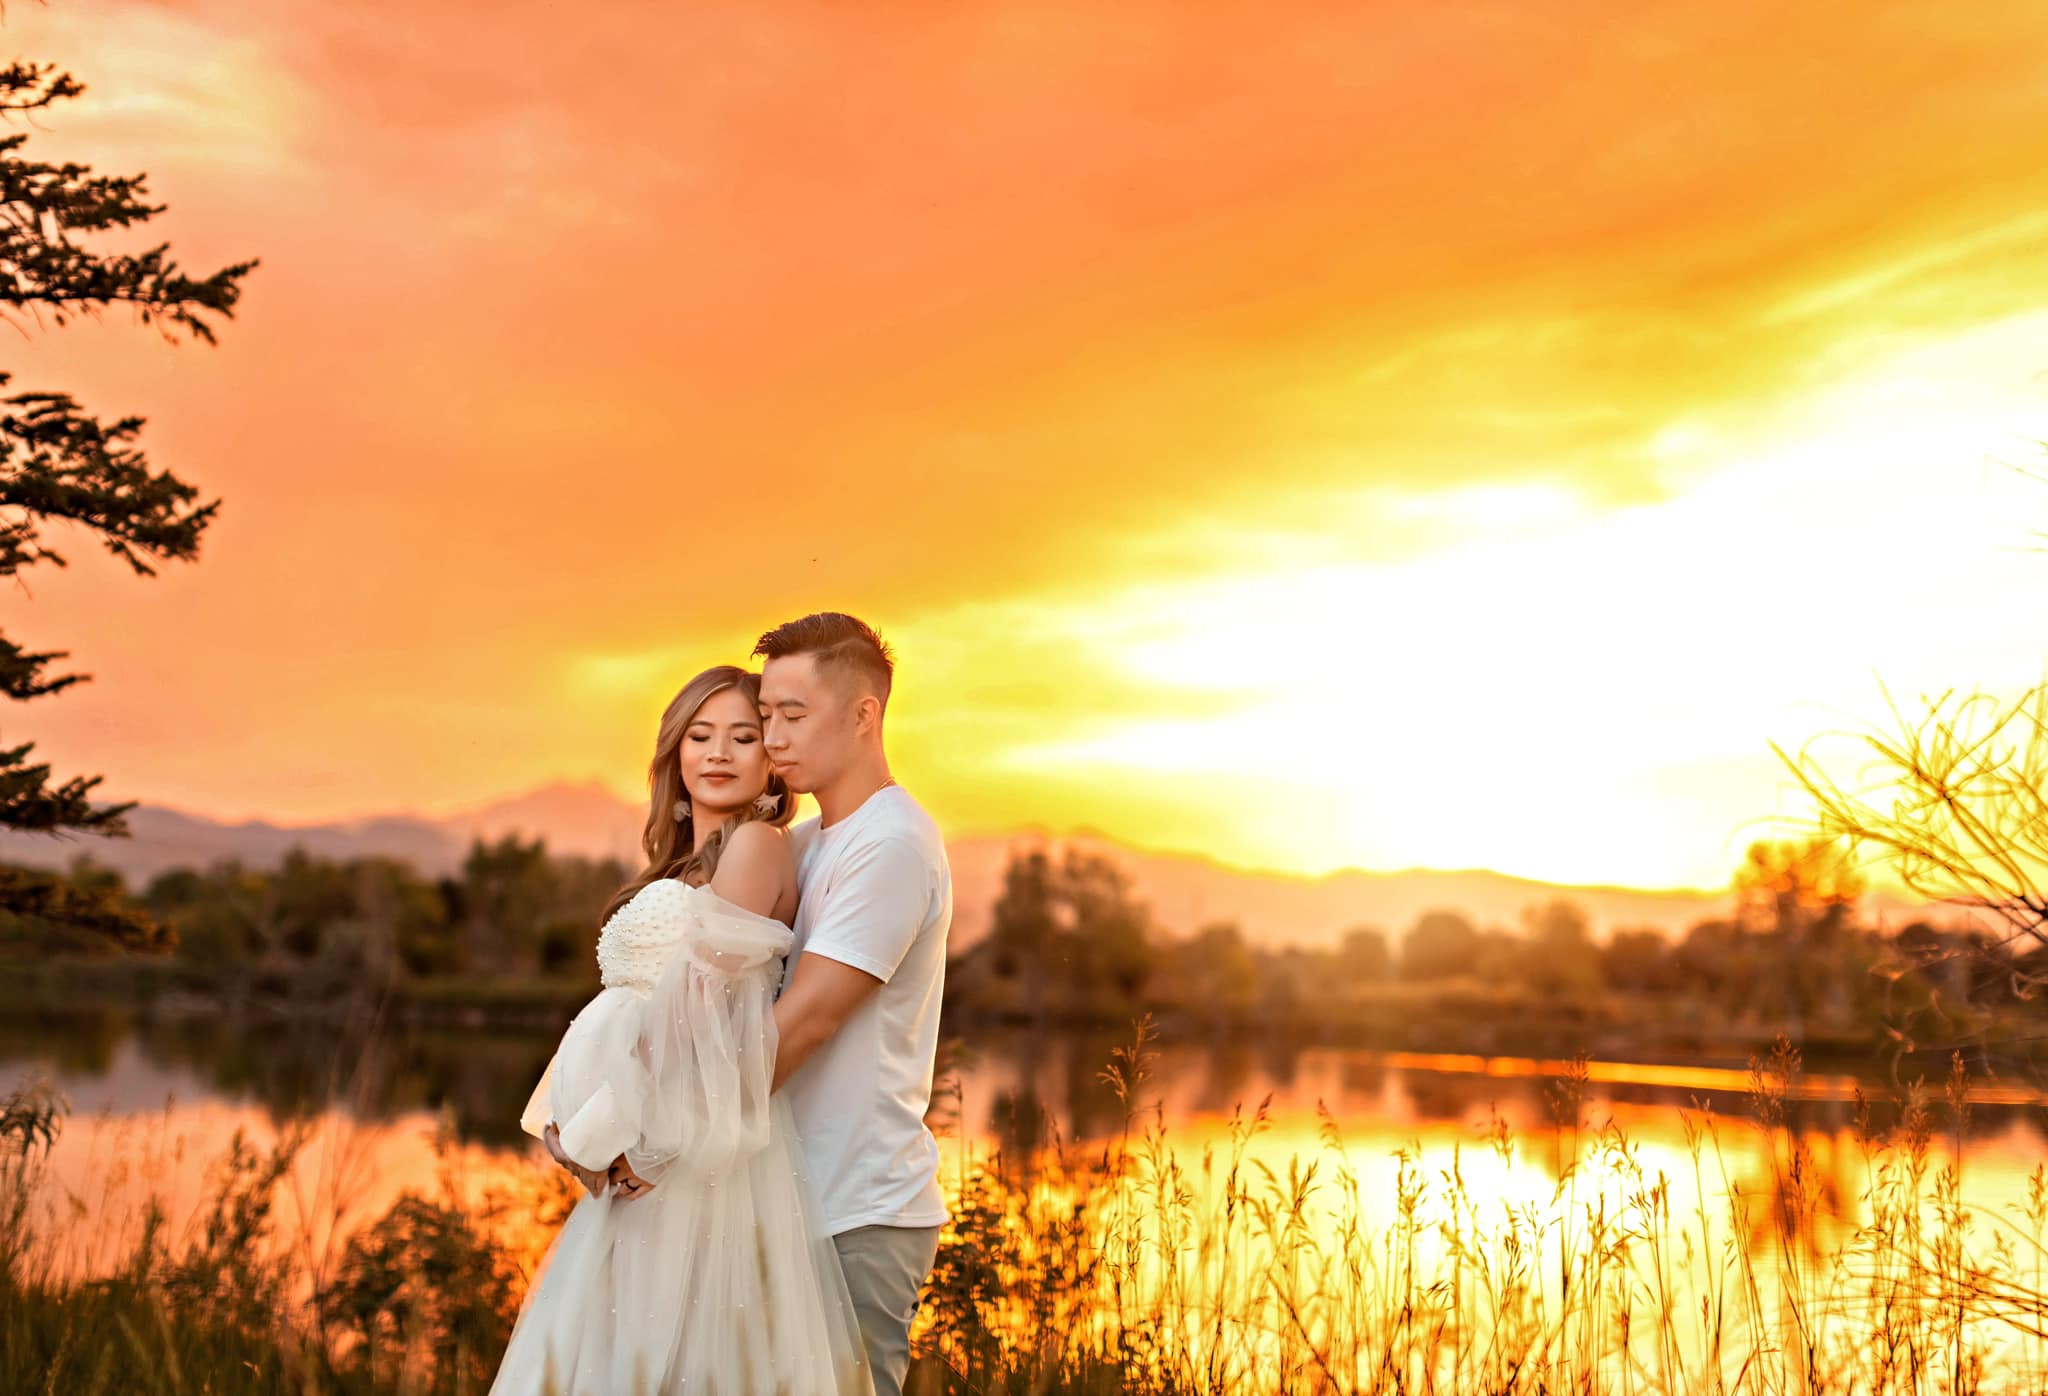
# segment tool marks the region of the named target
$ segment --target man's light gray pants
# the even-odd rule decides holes
[[[833,1237],[873,1375],[877,1396],[900,1396],[909,1360],[909,1331],[922,1287],[934,1264],[940,1228],[909,1228],[871,1224]]]

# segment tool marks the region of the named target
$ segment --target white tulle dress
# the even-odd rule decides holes
[[[636,1199],[584,1195],[551,1245],[526,1297],[491,1391],[494,1396],[622,1396],[685,1393],[689,1396],[835,1396],[872,1390],[838,1257],[807,1179],[787,1103],[769,1093],[776,1040],[771,1005],[793,934],[788,927],[735,906],[707,889],[661,879],[640,890],[601,930],[597,953],[604,988],[575,1017],[521,1117],[522,1128],[537,1136],[554,1120],[565,1152],[588,1168],[604,1169],[621,1154],[654,1188]]]

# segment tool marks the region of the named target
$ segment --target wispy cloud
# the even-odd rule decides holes
[[[201,565],[148,587],[90,564],[38,591],[20,633],[70,642],[100,682],[24,715],[57,760],[113,772],[118,792],[293,816],[479,800],[559,771],[639,770],[654,709],[690,670],[741,655],[766,623],[828,605],[868,613],[903,638],[902,763],[955,824],[1073,823],[1307,869],[1345,861],[1485,861],[1545,875],[1696,881],[1770,779],[1744,755],[1869,674],[1999,682],[2024,668],[1975,588],[2035,585],[1987,542],[1980,461],[2036,433],[2045,260],[2033,190],[2048,150],[2038,5],[1866,5],[1856,19],[1784,5],[1331,6],[609,7],[566,25],[552,6],[133,3],[10,9],[6,36],[92,84],[33,147],[149,172],[188,263],[263,256],[242,317],[216,352],[175,351],[109,322],[25,344],[19,371],[149,419],[153,449],[228,501]]]

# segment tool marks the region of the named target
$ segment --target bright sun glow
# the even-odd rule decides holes
[[[262,259],[218,348],[171,347],[114,319],[32,330],[7,368],[22,389],[65,389],[96,411],[146,416],[150,458],[224,500],[200,561],[147,584],[93,555],[17,600],[22,644],[70,649],[95,681],[24,709],[19,734],[59,771],[106,772],[105,796],[279,822],[472,807],[568,778],[637,793],[658,711],[691,672],[743,658],[763,628],[828,607],[874,620],[903,660],[890,720],[896,769],[950,830],[1073,829],[1307,875],[1346,865],[1488,867],[1550,880],[1722,886],[1746,842],[1797,811],[1772,752],[1950,686],[2006,691],[2039,679],[2047,565],[2048,488],[2005,467],[2048,465],[2048,270],[2035,174],[2048,158],[2037,5],[1837,17],[1774,10],[1771,44],[1726,7],[1624,5],[1564,28],[1534,8],[1183,7],[1169,24],[1119,5],[1041,14],[671,6],[613,26],[423,2],[396,28],[332,0],[295,5],[111,3],[8,9],[19,51],[76,68],[87,95],[26,130],[31,156],[147,173],[182,266]],[[556,70],[606,73],[601,85],[533,82],[536,33]]]
[[[1118,619],[1090,659],[1171,693],[1214,692],[1232,700],[1226,712],[1179,718],[1138,717],[1012,751],[1017,768],[1091,768],[1108,781],[1150,780],[1193,799],[1223,800],[1242,820],[1228,835],[1234,856],[1312,872],[1340,866],[1480,865],[1555,879],[1713,885],[1724,877],[1750,820],[1785,810],[1769,740],[1792,745],[1855,714],[1880,712],[1880,681],[1908,696],[1958,679],[2009,689],[2038,679],[2037,660],[2006,645],[1999,618],[2048,608],[2048,572],[2005,521],[2024,516],[2032,484],[1998,461],[2025,462],[2027,424],[2044,421],[2042,396],[2011,369],[2048,329],[2048,317],[2029,317],[1896,360],[1799,405],[1775,435],[1723,446],[1736,454],[1709,461],[1702,432],[1683,450],[1692,487],[1657,504],[1592,511],[1544,494],[1519,518],[1514,494],[1445,494],[1436,508],[1475,517],[1470,540],[1381,566],[1370,533],[1357,540],[1360,562],[1196,579],[1170,590],[1140,587],[1089,611]]]

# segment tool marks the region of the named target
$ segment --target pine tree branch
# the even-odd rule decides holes
[[[174,340],[181,331],[210,344],[218,321],[232,318],[253,259],[198,278],[185,274],[162,243],[139,252],[101,252],[88,244],[94,235],[136,229],[165,210],[150,200],[146,175],[102,176],[80,162],[51,164],[23,154],[28,132],[0,135],[0,322],[59,325],[121,305]],[[144,421],[134,415],[102,422],[61,392],[19,392],[0,399],[0,578],[44,562],[64,567],[66,560],[44,536],[52,522],[81,527],[139,576],[154,576],[161,562],[192,560],[220,505],[167,471],[153,470],[137,443]],[[90,797],[103,777],[76,777],[53,783],[49,764],[31,761],[32,743],[0,750],[0,828],[56,833],[73,830],[117,837],[127,832],[123,816],[133,804],[96,805]],[[0,116],[39,112],[84,92],[82,83],[51,65],[17,61],[0,68]],[[86,675],[50,673],[64,651],[31,652],[0,637],[0,696],[22,702],[86,682]],[[96,909],[44,898],[57,920],[106,920]],[[0,389],[13,381],[0,371]]]
[[[25,921],[31,931],[38,926],[88,932],[102,943],[148,953],[164,953],[176,947],[175,931],[126,903],[116,888],[82,885],[60,874],[0,864],[0,918],[12,918],[16,932]]]
[[[136,307],[145,322],[181,328],[210,344],[216,340],[208,315],[231,319],[245,276],[258,264],[253,260],[234,264],[199,280],[186,276],[171,258],[165,243],[138,254],[103,253],[79,244],[73,236],[122,229],[148,221],[165,209],[147,200],[147,175],[101,177],[79,162],[53,165],[20,157],[27,134],[0,137],[0,305],[31,311],[49,308],[56,324],[116,303]]]
[[[60,519],[92,530],[106,549],[140,575],[155,576],[155,563],[196,558],[201,535],[217,513],[220,501],[198,504],[198,491],[169,473],[151,470],[144,454],[132,445],[144,422],[132,417],[105,424],[81,410],[68,394],[24,393],[0,399],[0,577],[44,561],[64,567],[68,560],[43,540],[43,524]]]
[[[129,834],[123,816],[136,807],[133,803],[99,806],[92,804],[89,793],[102,783],[103,777],[74,777],[57,787],[50,784],[51,767],[46,763],[29,763],[32,742],[0,751],[0,827],[24,831],[52,833],[74,830],[121,838]]]
[[[58,101],[81,95],[86,89],[77,79],[49,64],[36,64],[18,60],[0,70],[0,113],[24,113],[44,109]]]
[[[89,681],[89,676],[76,674],[47,678],[43,671],[50,662],[69,657],[66,651],[30,653],[6,638],[0,636],[0,695],[20,701],[55,693],[79,683]]]

